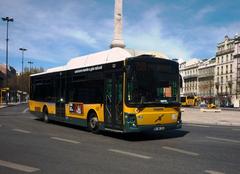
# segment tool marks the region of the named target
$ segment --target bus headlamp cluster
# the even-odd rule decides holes
[[[134,114],[125,114],[125,119],[129,127],[134,128],[138,127],[137,126],[136,119],[136,115]]]

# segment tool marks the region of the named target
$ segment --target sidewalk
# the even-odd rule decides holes
[[[219,109],[229,111],[240,111],[240,107],[236,108],[220,107],[219,108]],[[182,107],[183,109],[187,108],[188,109],[200,109],[200,107],[199,106],[196,106],[192,107]]]
[[[240,126],[240,112],[235,112],[224,110],[223,110],[220,112],[201,112],[200,109],[190,108],[184,108],[184,112],[182,112],[182,117],[183,123],[199,124],[210,125],[215,125],[234,126]]]
[[[27,102],[23,102],[19,103],[21,102],[14,103],[10,102],[10,104],[9,102],[7,106],[6,103],[0,104],[0,110],[2,108],[14,106],[25,103]]]

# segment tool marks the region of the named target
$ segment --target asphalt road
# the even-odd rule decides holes
[[[213,174],[240,174],[240,127],[209,126],[192,124],[184,125],[181,130],[158,134],[135,134],[125,135],[110,133],[103,133],[99,135],[90,133],[79,127],[56,123],[45,123],[38,120],[26,110],[27,104],[0,109],[0,174],[19,174],[23,173],[50,174],[74,174],[81,173],[88,174],[96,173],[98,174],[115,173],[136,173],[187,174],[202,174],[206,173]]]

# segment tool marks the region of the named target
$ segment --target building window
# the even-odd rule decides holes
[[[226,65],[226,73],[228,73],[228,65]]]
[[[221,83],[223,83],[223,77],[221,77]]]
[[[223,55],[221,58],[221,63],[223,63]]]
[[[219,67],[217,67],[217,75],[219,75]]]
[[[221,74],[223,74],[223,66],[221,66]]]
[[[230,73],[232,73],[232,64],[230,64]]]
[[[228,81],[228,76],[226,74],[226,81]]]
[[[217,77],[217,81],[219,84],[219,77]]]
[[[228,62],[228,55],[226,55],[226,62]]]

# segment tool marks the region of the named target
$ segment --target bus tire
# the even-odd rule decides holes
[[[49,120],[47,107],[44,107],[43,112],[43,120],[45,123],[49,123]]]
[[[90,112],[88,118],[88,123],[87,121],[88,126],[88,130],[94,133],[99,133],[99,126],[97,114],[94,112]]]

